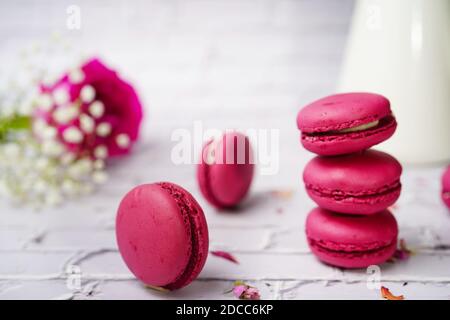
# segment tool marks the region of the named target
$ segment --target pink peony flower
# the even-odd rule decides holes
[[[103,159],[128,153],[132,145],[138,138],[143,112],[141,104],[135,91],[131,85],[120,78],[116,72],[107,68],[99,59],[93,58],[79,68],[67,73],[61,79],[51,86],[42,85],[33,122],[33,131],[43,143],[50,141],[56,142],[77,157],[89,156],[93,158]]]

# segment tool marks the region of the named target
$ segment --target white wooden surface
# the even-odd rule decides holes
[[[65,30],[66,7],[78,1],[17,1],[0,3],[0,57],[4,62],[14,58],[18,50],[36,40],[41,40],[57,29],[76,47],[91,53],[98,53],[136,85],[147,108],[146,119],[141,141],[132,156],[110,167],[110,181],[95,194],[54,209],[35,212],[26,207],[16,208],[0,200],[0,299],[235,299],[229,294],[224,294],[235,280],[244,280],[259,288],[263,299],[380,299],[379,291],[368,289],[365,270],[347,271],[322,265],[308,251],[303,230],[305,217],[314,204],[307,198],[301,183],[302,168],[312,155],[301,149],[294,119],[299,107],[310,100],[332,92],[337,78],[353,3],[349,1],[305,0],[229,0],[143,1],[116,1],[78,2],[82,11],[82,27],[80,31]],[[211,249],[230,251],[240,262],[239,266],[211,255],[199,278],[189,286],[176,292],[160,293],[145,288],[128,272],[117,251],[114,233],[115,210],[123,194],[136,184],[162,180],[173,181],[190,190],[203,206],[210,227]],[[279,170],[277,175],[256,177],[251,194],[241,212],[234,214],[218,213],[203,200],[197,189],[194,164],[176,166],[170,161],[171,133],[178,128],[191,129],[195,120],[201,120],[205,128],[280,129]],[[403,178],[403,193],[394,210],[400,226],[401,236],[416,253],[409,260],[381,266],[381,282],[395,294],[404,294],[407,299],[450,299],[450,214],[439,199],[441,166],[430,168],[405,167]],[[72,290],[67,285],[69,277],[66,271],[71,264],[81,268],[81,290]],[[284,199],[273,195],[274,190],[293,190],[293,197]]]

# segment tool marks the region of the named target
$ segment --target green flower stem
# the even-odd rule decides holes
[[[17,114],[10,117],[2,118],[0,118],[0,142],[4,142],[10,132],[14,131],[29,130],[31,127],[31,117],[29,116],[17,115]]]

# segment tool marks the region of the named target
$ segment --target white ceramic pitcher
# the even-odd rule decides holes
[[[376,147],[388,151],[405,163],[428,164],[450,161],[450,0],[358,0],[356,4],[340,81],[337,91],[368,91],[380,93],[389,98],[395,115],[399,124],[396,132],[392,138]]]

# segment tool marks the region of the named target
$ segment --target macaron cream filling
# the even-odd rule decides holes
[[[374,121],[364,124],[353,127],[348,128],[340,130],[338,130],[338,132],[345,133],[350,132],[354,132],[366,130],[377,126],[379,124],[379,120],[375,120],[377,121]]]
[[[302,135],[304,139],[314,139],[322,137],[330,137],[343,135],[347,136],[350,135],[354,135],[356,139],[361,136],[369,136],[375,134],[392,126],[396,125],[395,118],[392,114],[386,116],[379,119],[375,119],[371,118],[364,120],[363,119],[349,123],[344,123],[337,125],[333,128],[329,128],[317,129],[313,132],[309,132],[303,131]]]

